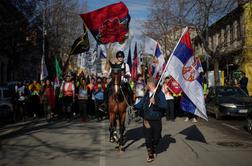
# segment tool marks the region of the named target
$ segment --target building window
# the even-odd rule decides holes
[[[232,23],[230,26],[230,44],[233,43],[234,37],[234,28]]]
[[[225,39],[225,30],[223,29],[221,29],[220,42],[223,46],[224,45]]]
[[[237,21],[237,40],[240,40],[241,38],[241,23],[239,18]]]
[[[230,25],[227,25],[226,28],[226,33],[227,35],[226,34],[227,45],[230,45]]]
[[[223,38],[224,46],[228,45],[227,44],[227,29],[223,29],[224,33],[223,34]]]

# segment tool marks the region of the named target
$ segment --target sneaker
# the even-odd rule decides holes
[[[148,156],[146,160],[147,162],[151,162],[154,161],[154,155],[152,154],[153,155],[148,155]]]
[[[183,121],[188,122],[189,120],[189,118],[187,116],[186,119]]]
[[[197,119],[195,118],[193,118],[192,122],[197,123]]]

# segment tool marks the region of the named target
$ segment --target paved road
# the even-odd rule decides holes
[[[108,142],[108,120],[100,122],[91,121],[86,123],[81,123],[78,119],[71,122],[59,121],[50,123],[40,120],[10,125],[0,129],[0,166],[10,165],[19,165],[32,166],[36,165],[59,166],[65,165],[76,166],[80,165],[91,166],[112,166],[117,165],[122,166],[135,165],[142,166],[140,165],[194,166],[249,166],[252,162],[252,135],[247,133],[243,130],[238,130],[222,123],[227,123],[229,122],[213,120],[211,117],[208,122],[201,120],[197,123],[188,122],[184,122],[184,118],[177,118],[175,122],[163,121],[163,136],[158,149],[158,158],[152,163],[145,163],[146,151],[141,126],[141,122],[134,122],[127,127],[127,141],[125,145],[126,151],[120,153],[115,148],[116,145]]]

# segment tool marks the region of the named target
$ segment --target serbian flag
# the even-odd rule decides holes
[[[157,42],[156,46],[154,59],[153,63],[155,64],[155,71],[153,75],[154,78],[158,77],[162,72],[164,68],[165,62],[164,54],[161,52],[160,46]]]
[[[129,26],[130,18],[127,6],[122,2],[118,2],[120,3],[115,3],[104,7],[97,10],[86,13],[80,15],[83,20],[90,31],[98,43],[99,44],[103,44],[112,43],[116,42],[123,43],[126,38],[128,38]]]
[[[135,43],[134,54],[133,60],[132,69],[131,73],[132,77],[133,80],[137,80],[138,78],[137,79],[138,71],[138,63],[139,65],[138,59],[137,44],[138,43]]]
[[[191,45],[190,35],[187,27],[186,27],[179,41],[174,49],[172,54],[169,59],[166,66],[167,72],[170,75],[178,82],[183,91],[184,95],[181,106],[184,111],[193,113],[194,114],[206,120],[208,119],[207,117],[204,97],[203,90],[200,73],[201,70],[199,62],[195,56],[193,54],[192,43]]]

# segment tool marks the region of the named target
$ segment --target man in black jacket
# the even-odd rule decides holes
[[[246,73],[242,73],[242,78],[240,80],[240,88],[245,92],[246,92],[247,95],[248,93],[247,87],[248,83],[248,79],[245,74]]]
[[[135,105],[134,104],[134,109],[138,110],[139,111],[139,115],[143,117],[143,127],[145,139],[145,142],[147,150],[148,155],[147,160],[147,162],[151,162],[154,161],[156,154],[156,149],[158,144],[161,137],[162,126],[161,119],[164,114],[165,110],[167,107],[165,97],[162,91],[158,89],[154,96],[154,92],[156,87],[155,81],[152,79],[148,79],[147,84],[147,88],[148,90],[143,98],[140,102]]]

